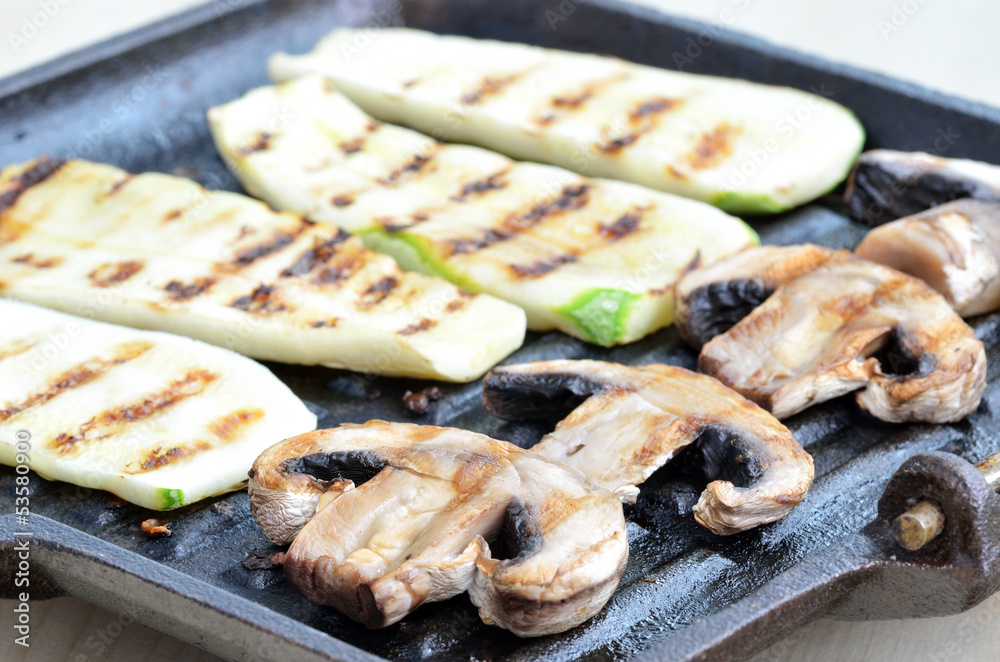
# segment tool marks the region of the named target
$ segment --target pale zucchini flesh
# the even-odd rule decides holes
[[[0,194],[7,204],[0,207],[0,294],[108,322],[183,334],[260,359],[344,368],[373,374],[469,381],[478,377],[522,343],[525,327],[524,312],[510,304],[488,296],[472,295],[441,279],[402,271],[392,259],[365,248],[359,239],[333,227],[272,210],[260,202],[232,193],[207,191],[187,179],[152,173],[134,176],[111,166],[79,161],[56,164],[40,161],[7,168],[0,173]]]
[[[590,179],[554,166],[518,162],[478,147],[443,144],[409,129],[376,122],[320,77],[311,75],[280,86],[256,89],[239,100],[209,110],[209,123],[220,152],[247,190],[276,207],[359,234],[368,246],[392,255],[402,267],[440,276],[474,292],[485,292],[518,305],[526,311],[529,329],[557,329],[602,346],[630,342],[671,323],[673,307],[672,285],[682,272],[757,244],[757,236],[744,222],[706,204],[617,181]],[[277,124],[272,119],[279,114],[287,120]]]
[[[0,434],[0,463],[11,465],[25,463],[43,477],[110,492],[142,507],[163,510],[184,506],[210,496],[239,488],[255,458],[266,448],[286,438],[314,429],[317,417],[265,367],[236,353],[183,337],[105,324],[6,299],[0,299]]]
[[[410,29],[359,30],[335,29],[310,53],[296,57],[278,52],[269,61],[270,76],[276,83],[316,72],[330,78],[337,88],[368,113],[380,120],[408,125],[442,140],[466,142],[494,149],[517,158],[555,164],[591,176],[617,178],[704,201],[734,213],[772,213],[794,207],[826,193],[844,179],[864,142],[864,130],[850,111],[826,98],[832,93],[821,86],[812,93],[744,81],[674,72],[601,56],[546,49],[520,44],[439,35]]]

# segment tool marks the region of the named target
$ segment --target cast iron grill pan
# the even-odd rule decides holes
[[[631,557],[621,586],[601,615],[565,634],[525,640],[482,623],[466,597],[424,606],[397,625],[371,632],[334,611],[305,601],[285,583],[281,569],[248,570],[246,566],[275,550],[255,526],[243,491],[161,515],[119,502],[106,494],[32,477],[32,511],[51,579],[42,562],[35,596],[84,592],[79,581],[60,580],[59,568],[91,561],[111,574],[100,590],[82,596],[113,609],[136,609],[148,623],[235,659],[253,659],[286,650],[345,659],[371,659],[361,651],[394,660],[606,660],[631,658],[754,591],[803,559],[846,540],[875,516],[877,500],[894,470],[917,451],[944,450],[976,462],[996,449],[999,422],[1000,316],[991,315],[972,321],[987,348],[990,384],[977,413],[952,425],[889,425],[866,415],[847,397],[815,407],[787,421],[796,437],[815,458],[816,482],[806,501],[783,521],[727,538],[715,537],[693,522],[690,509],[703,487],[667,467],[645,484],[637,504],[626,508]],[[743,36],[611,2],[501,2],[446,0],[323,2],[319,0],[216,3],[0,82],[0,165],[48,154],[107,162],[137,172],[150,170],[185,175],[212,189],[241,190],[215,153],[204,118],[204,110],[266,83],[265,60],[273,51],[305,52],[334,25],[401,25],[609,54],[668,68],[698,35],[711,34],[711,44],[683,68],[687,71],[740,77],[819,92],[853,109],[869,131],[868,147],[929,150],[942,135],[951,136],[945,155],[989,160],[1000,151],[1000,112],[863,72],[795,54]],[[548,430],[496,420],[482,409],[480,385],[440,385],[443,397],[421,416],[404,409],[401,394],[427,386],[423,381],[379,378],[330,369],[268,364],[320,417],[320,427],[378,419],[463,427],[528,447]],[[532,334],[507,363],[556,358],[591,358],[630,364],[665,363],[693,369],[696,358],[671,327],[630,345],[604,350],[558,333]],[[751,221],[765,243],[791,244],[809,241],[835,248],[853,248],[865,230],[846,219],[835,196],[790,213]],[[159,603],[163,593],[183,602],[202,595],[200,610],[218,614],[184,626]],[[170,521],[173,536],[153,540],[140,533],[139,522],[154,515]],[[14,509],[14,471],[0,466],[0,504],[7,513]],[[0,568],[10,570],[12,517],[0,525]],[[219,633],[220,623],[234,613],[241,619],[231,634]],[[230,636],[233,647],[222,651],[210,641]]]

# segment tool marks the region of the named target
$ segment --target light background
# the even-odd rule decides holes
[[[727,9],[735,17],[728,27],[809,53],[895,76],[963,97],[1000,106],[1000,37],[1000,1],[984,0],[636,0],[642,4],[710,22],[719,22]],[[963,660],[990,662],[1000,659],[1000,598],[999,594],[966,614],[946,618],[874,623],[842,623],[824,620],[813,624],[754,658],[754,662],[904,660],[916,662]],[[12,643],[12,602],[0,600],[0,660],[15,662],[75,662],[81,660],[125,662],[209,662],[216,658],[171,638],[135,624],[120,628],[118,616],[73,598],[32,604],[32,647],[26,650]],[[0,78],[198,4],[208,4],[203,0],[0,0]],[[47,5],[51,16],[38,16]],[[38,28],[25,30],[33,19]]]

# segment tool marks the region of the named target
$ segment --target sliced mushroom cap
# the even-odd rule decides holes
[[[943,295],[956,311],[965,318],[1000,309],[1000,203],[967,199],[952,202],[884,225],[869,232],[855,250],[856,255],[920,278]]]
[[[249,472],[248,491],[250,508],[258,525],[267,538],[279,546],[291,543],[320,507],[378,474],[385,465],[384,461],[362,448],[345,451],[342,455],[316,453],[317,440],[311,435],[299,435],[273,445],[257,458]],[[322,429],[315,434],[326,433]]]
[[[839,250],[817,268],[779,287],[771,297],[728,331],[702,347],[698,367],[763,406],[780,419],[792,415],[816,403],[863,388],[856,398],[862,407],[878,418],[892,422],[920,421],[943,422],[959,420],[976,409],[985,386],[986,359],[982,343],[942,297],[922,281]]]
[[[845,193],[849,214],[853,219],[872,225],[880,225],[899,218],[909,216],[957,199],[966,198],[1000,201],[1000,167],[977,161],[944,158],[921,152],[912,153],[887,150],[872,150],[861,155],[849,176]]]
[[[484,405],[491,413],[507,420],[559,421],[554,431],[543,438],[531,451],[582,471],[592,481],[620,495],[627,503],[636,500],[637,486],[674,457],[709,483],[694,509],[695,520],[718,535],[730,534],[784,517],[806,495],[813,478],[813,462],[787,429],[764,410],[714,379],[680,368],[663,365],[632,367],[597,361],[558,360],[496,367],[484,378]]]
[[[712,338],[726,331],[769,297],[778,286],[812,270],[833,252],[815,245],[806,244],[794,246],[763,246],[740,253],[706,267],[690,271],[679,280],[675,287],[675,323],[682,338],[695,349],[699,349]]]
[[[504,627],[521,636],[536,636],[564,631],[592,617],[602,608],[619,583],[628,556],[627,538],[621,504],[615,496],[587,480],[583,474],[507,443],[464,430],[375,421],[300,435],[272,447],[255,462],[251,479],[251,510],[271,540],[284,540],[305,519],[285,558],[286,579],[309,600],[336,608],[371,628],[394,623],[424,603],[443,600],[468,590],[484,622]]]

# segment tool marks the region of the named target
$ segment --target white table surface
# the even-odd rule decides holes
[[[942,91],[1000,106],[1000,37],[1000,2],[993,0],[863,0],[637,0],[643,4],[710,22],[726,22],[729,26],[799,50],[910,80]],[[819,620],[753,658],[754,662],[903,660],[921,662],[951,660],[1000,661],[1000,598],[998,594],[967,613],[953,617],[907,621],[852,623]],[[210,662],[218,659],[173,638],[132,623],[121,628],[119,616],[74,598],[33,603],[31,649],[13,644],[13,601],[0,601],[0,658],[3,662]],[[207,0],[161,0],[155,3],[130,0],[0,0],[0,78],[192,6]],[[556,0],[539,0],[539,12],[559,4]]]

